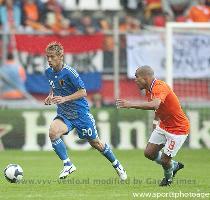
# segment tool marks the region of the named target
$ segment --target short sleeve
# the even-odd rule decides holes
[[[158,84],[154,86],[152,92],[152,97],[153,99],[157,98],[161,100],[162,103],[164,103],[165,99],[167,96],[169,92],[168,88],[164,85],[160,84]]]
[[[69,71],[68,72],[68,78],[71,83],[75,88],[76,90],[85,89],[85,87],[84,83],[77,72],[75,70],[71,71],[73,70]]]

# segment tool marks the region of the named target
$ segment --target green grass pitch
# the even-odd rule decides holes
[[[142,197],[134,197],[134,193],[166,193],[174,192],[191,193],[210,193],[210,150],[205,149],[199,150],[181,149],[175,159],[185,163],[185,168],[178,172],[173,184],[169,187],[158,187],[158,180],[162,179],[163,175],[162,168],[153,162],[146,159],[143,155],[143,150],[114,150],[115,154],[127,170],[128,178],[127,182],[123,183],[119,181],[118,177],[111,165],[102,155],[95,150],[83,151],[69,151],[70,157],[76,166],[78,170],[72,174],[63,182],[57,179],[59,173],[62,168],[62,164],[57,157],[54,152],[34,152],[12,151],[2,151],[0,154],[0,167],[1,171],[0,180],[0,199],[5,200],[9,199],[14,200],[32,199],[41,200],[62,200],[66,199],[79,200],[110,200],[147,199],[176,199],[163,196],[158,198]],[[10,163],[16,163],[21,165],[24,171],[24,180],[18,184],[12,184],[6,181],[3,174],[3,169]],[[182,197],[177,199],[208,199],[210,198],[200,198]]]

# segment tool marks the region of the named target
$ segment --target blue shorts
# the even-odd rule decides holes
[[[68,128],[68,132],[65,134],[67,134],[72,130],[75,128],[77,132],[80,139],[96,139],[98,136],[97,130],[96,128],[95,121],[92,115],[93,114],[87,113],[81,117],[77,119],[72,119],[70,120],[65,117],[62,115],[60,115],[60,114],[55,117],[55,119],[62,119],[65,124],[66,124]]]

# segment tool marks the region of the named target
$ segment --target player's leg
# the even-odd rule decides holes
[[[171,169],[172,168],[168,169],[167,166],[163,166],[165,162],[166,164],[167,162],[167,158],[164,157],[163,156],[163,154],[161,151],[161,149],[165,146],[167,142],[167,138],[164,133],[166,132],[162,131],[158,126],[152,133],[146,148],[144,152],[145,157],[146,157],[151,160],[156,162],[158,164],[162,165],[162,166],[164,170],[164,174],[170,174],[166,176],[169,177],[170,177]],[[177,162],[173,160],[169,161],[172,163],[173,168],[172,172],[178,169],[178,166],[182,167],[182,164]],[[162,161],[162,157],[163,157],[163,160]],[[171,183],[170,181],[169,183]]]
[[[173,177],[176,173],[179,170],[185,167],[184,166],[182,163],[172,160],[172,159],[177,153],[183,144],[187,137],[186,135],[176,135],[168,133],[164,134],[166,135],[167,141],[164,148],[164,152],[161,157],[161,160],[162,166],[164,170],[164,177],[161,183],[160,182],[160,186],[166,186],[171,184],[173,179]]]
[[[161,160],[162,166],[164,170],[164,177],[160,184],[160,186],[166,186],[171,184],[172,183],[173,175],[173,165],[171,161],[172,159],[173,158],[169,156],[164,153],[163,153],[161,157]]]
[[[145,157],[151,160],[156,162],[157,164],[161,164],[161,158],[162,154],[161,150],[164,146],[164,144],[156,144],[148,142],[148,143],[144,151],[144,153]]]
[[[87,139],[91,146],[98,150],[100,152],[110,161],[120,177],[123,180],[127,179],[127,175],[124,169],[120,163],[116,158],[109,145],[105,144],[102,143],[98,136],[94,118],[93,118],[92,114],[88,113],[87,114],[82,116],[84,117],[74,122],[74,126],[75,126],[80,139]]]
[[[56,118],[51,124],[49,131],[49,136],[54,150],[58,156],[63,162],[64,167],[60,174],[59,178],[66,178],[68,174],[69,174],[76,170],[76,167],[73,165],[68,156],[66,147],[62,139],[61,140],[61,136],[69,131],[67,125],[62,121],[64,120]]]
[[[144,152],[145,157],[146,157],[151,160],[156,162],[158,164],[162,165],[162,166],[164,170],[164,175],[165,179],[160,183],[164,184],[171,184],[172,180],[173,172],[173,168],[171,166],[171,157],[169,157],[165,154],[160,151],[163,147],[164,145],[161,144],[161,145],[150,143],[148,143],[146,148]]]
[[[127,179],[127,175],[126,172],[121,164],[116,158],[116,157],[109,146],[110,145],[105,144],[104,145],[98,137],[95,139],[88,139],[88,141],[92,147],[96,149],[104,155],[112,164],[114,168],[117,172],[119,176],[122,179],[120,180],[125,180]]]
[[[185,167],[184,166],[182,163],[172,160],[172,157],[163,153],[161,159],[162,166],[164,170],[164,177],[160,184],[160,186],[167,186],[171,184],[176,172],[181,169]]]
[[[160,132],[158,128],[157,128],[155,129],[154,129],[150,137],[147,145],[144,151],[144,153],[145,157],[151,160],[156,162],[157,164],[161,164],[161,158],[162,154],[161,150],[165,145],[166,141],[166,137]]]

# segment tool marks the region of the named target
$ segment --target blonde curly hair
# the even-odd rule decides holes
[[[50,42],[47,46],[45,50],[46,50],[46,53],[54,51],[52,52],[56,52],[57,55],[63,55],[64,53],[64,49],[61,43],[60,43],[56,41],[52,41],[54,42]]]

